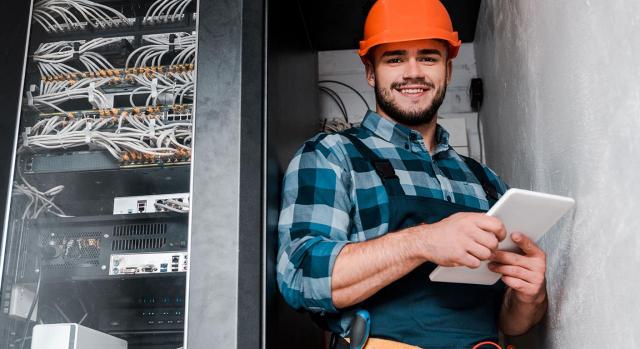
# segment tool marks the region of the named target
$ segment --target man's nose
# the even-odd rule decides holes
[[[405,66],[405,68],[403,76],[404,79],[408,79],[423,78],[424,76],[422,71],[416,59],[414,58],[410,58],[412,59],[407,60]]]

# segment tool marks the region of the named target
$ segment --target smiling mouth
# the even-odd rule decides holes
[[[411,96],[418,96],[429,90],[429,88],[427,87],[403,87],[401,88],[396,88],[397,91],[404,95]]]

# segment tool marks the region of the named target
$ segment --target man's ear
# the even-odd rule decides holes
[[[446,66],[447,72],[446,71],[447,79],[447,83],[450,83],[452,78],[452,59],[448,59],[447,62]]]
[[[368,58],[365,62],[366,79],[368,83],[371,87],[375,87],[375,71],[372,63]]]

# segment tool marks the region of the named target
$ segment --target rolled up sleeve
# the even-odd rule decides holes
[[[344,168],[344,157],[336,150],[337,144],[333,143],[331,136],[321,135],[306,142],[294,157],[285,174],[283,187],[282,204],[278,226],[279,236],[279,245],[277,267],[277,279],[280,290],[286,302],[295,309],[304,309],[314,312],[336,312],[331,297],[331,274],[336,257],[348,242],[348,233],[351,222],[350,213],[353,205],[349,193],[350,174]]]

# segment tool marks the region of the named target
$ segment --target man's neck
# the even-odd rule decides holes
[[[391,121],[398,123],[418,132],[421,134],[424,140],[424,144],[428,147],[429,153],[432,154],[436,147],[436,134],[437,118],[437,114],[428,124],[414,125],[408,125],[401,123],[389,116],[377,107],[377,113],[381,116]]]

